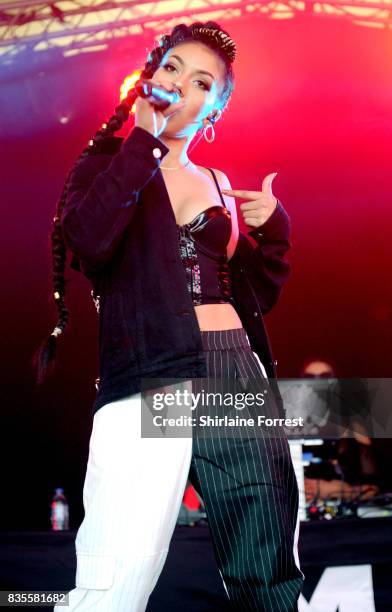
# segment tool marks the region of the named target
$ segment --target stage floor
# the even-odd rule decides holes
[[[374,518],[370,519],[347,519],[319,522],[301,522],[299,551],[301,568],[305,575],[304,596],[308,602],[326,567],[370,565],[373,571],[375,606],[376,612],[385,612],[392,609],[392,587],[390,579],[392,567],[392,518]],[[207,524],[193,527],[176,526],[166,564],[150,600],[147,612],[161,612],[168,609],[172,612],[182,612],[185,604],[188,612],[228,612],[226,596],[218,572]],[[75,530],[60,532],[43,531],[31,532],[0,532],[0,590],[45,590],[52,591],[71,590],[74,586],[76,558],[74,548]],[[49,606],[34,610],[51,610]]]

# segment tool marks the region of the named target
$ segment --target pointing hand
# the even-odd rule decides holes
[[[272,192],[272,182],[277,173],[269,173],[264,179],[261,191],[237,190],[221,189],[222,193],[226,195],[245,199],[248,202],[243,202],[240,206],[245,224],[251,227],[256,228],[265,223],[275,210],[278,201]]]

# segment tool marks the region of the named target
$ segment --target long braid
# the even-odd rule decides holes
[[[115,108],[115,113],[107,122],[102,125],[88,145],[82,152],[67,175],[61,195],[57,203],[51,234],[51,239],[53,295],[58,314],[58,320],[52,332],[41,344],[35,352],[32,358],[32,365],[36,372],[35,382],[38,387],[43,383],[48,374],[52,372],[54,367],[57,343],[57,337],[64,331],[69,319],[69,312],[65,303],[66,286],[65,271],[67,255],[67,247],[62,234],[61,217],[63,208],[67,199],[70,177],[77,165],[86,157],[95,153],[100,142],[106,138],[112,137],[115,132],[121,129],[122,125],[129,116],[130,108],[128,104],[124,102]]]
[[[32,358],[32,365],[36,372],[35,385],[41,385],[54,368],[57,342],[57,338],[66,328],[69,318],[69,312],[65,303],[66,286],[65,271],[67,255],[67,248],[63,236],[61,222],[62,213],[67,197],[70,178],[76,167],[85,157],[97,153],[100,144],[104,139],[112,137],[114,133],[121,129],[124,123],[128,119],[132,104],[126,98],[115,109],[115,114],[105,123],[101,127],[82,152],[67,175],[61,195],[57,203],[51,234],[51,239],[53,295],[58,313],[58,320],[52,332],[41,344],[35,352]],[[162,59],[169,49],[187,40],[199,40],[215,51],[224,62],[225,67],[224,88],[220,95],[222,109],[226,106],[234,87],[234,80],[231,64],[235,56],[235,46],[228,33],[223,30],[217,22],[209,21],[205,23],[196,22],[190,25],[180,24],[174,27],[170,34],[166,34],[160,37],[159,45],[150,52],[143,70],[140,75],[139,79],[151,79],[160,64]],[[94,300],[94,291],[91,291]]]

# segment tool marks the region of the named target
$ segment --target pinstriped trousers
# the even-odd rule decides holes
[[[228,609],[248,612],[298,612],[297,603],[304,577],[300,569],[297,547],[299,523],[298,512],[298,487],[286,437],[261,438],[250,431],[238,438],[210,437],[200,434],[185,438],[141,438],[141,394],[136,394],[102,406],[94,415],[83,495],[85,516],[78,530],[75,542],[77,561],[75,588],[69,592],[69,612],[144,612],[165,563],[188,477],[204,501],[218,568],[228,597]],[[245,329],[201,332],[208,373],[208,391],[215,388],[215,380],[225,378],[234,381],[233,389],[245,389],[246,379],[259,380],[262,387],[267,374],[256,353],[252,351]],[[62,612],[63,606],[54,606],[54,612]]]
[[[274,435],[261,436],[258,424],[245,428],[236,428],[236,437],[206,436],[200,429],[194,439],[189,479],[203,500],[211,533],[217,563],[232,609],[245,612],[298,612],[297,601],[302,588],[304,576],[300,568],[298,553],[299,520],[298,513],[298,487],[287,438],[282,429]],[[207,361],[208,391],[219,391],[220,379],[226,378],[230,381],[227,388],[234,394],[240,391],[256,393],[265,390],[266,372],[256,353],[252,351],[245,330],[241,329],[202,332],[203,344]],[[251,417],[257,417],[257,412],[278,418],[283,416],[275,403],[266,411],[259,408],[250,410]]]

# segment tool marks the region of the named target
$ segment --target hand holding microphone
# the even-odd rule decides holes
[[[163,132],[169,119],[186,105],[186,101],[181,101],[178,93],[174,91],[169,91],[164,88],[149,81],[139,81],[135,87],[137,94],[135,102],[135,126],[144,128],[154,136],[157,137]],[[170,105],[170,112],[166,111]]]

